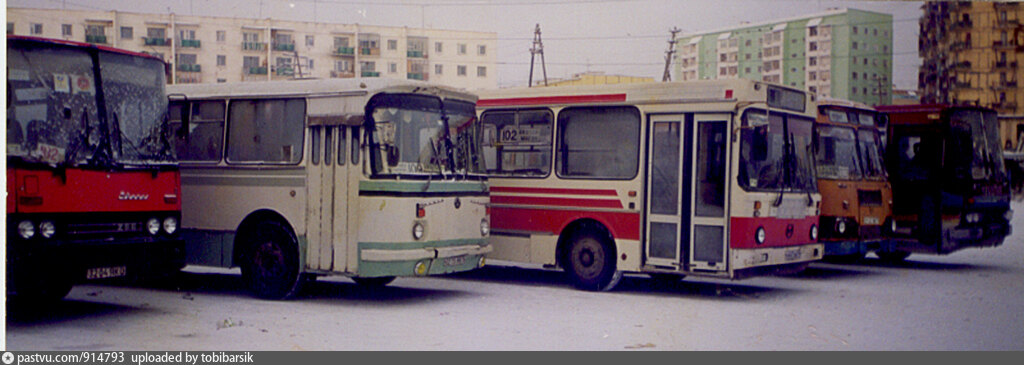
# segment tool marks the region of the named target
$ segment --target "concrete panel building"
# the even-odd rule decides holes
[[[87,42],[156,55],[170,64],[168,79],[170,83],[254,81],[299,78],[343,78],[376,77],[423,80],[468,89],[488,89],[497,87],[497,33],[485,32],[288,21],[282,20],[130,13],[113,11],[82,11],[47,9],[7,8],[7,33]]]
[[[743,78],[775,83],[808,90],[820,98],[839,98],[873,105],[890,104],[892,99],[893,28],[892,15],[853,9],[836,9],[821,13],[757,23],[749,23],[723,29],[684,35],[676,39],[679,51],[674,56],[674,80]]]

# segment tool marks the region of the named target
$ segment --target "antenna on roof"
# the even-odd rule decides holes
[[[533,46],[530,50],[531,56],[530,73],[528,86],[531,87],[533,86],[532,82],[533,78],[534,60],[537,54],[540,54],[541,63],[544,79],[544,85],[547,86],[547,82],[546,67],[544,59],[543,50],[543,45],[541,39],[541,32],[540,27],[538,22],[535,28],[535,36],[533,42]]]

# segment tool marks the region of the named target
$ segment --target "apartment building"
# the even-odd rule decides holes
[[[890,104],[892,99],[893,45],[892,15],[846,8],[798,17],[746,24],[723,29],[684,35],[676,39],[679,51],[674,56],[674,80],[745,78],[780,84],[807,90],[821,98],[835,98],[856,101],[871,105]]]
[[[45,9],[7,8],[7,33],[86,42],[155,55],[169,63],[168,83],[181,83],[255,81],[300,78],[362,78],[378,77],[423,80],[471,90],[497,88],[497,33],[485,32],[291,21],[270,19],[255,19],[167,14],[147,14],[112,11],[88,11]]]
[[[999,114],[1005,116],[1024,116],[1024,93],[1020,89],[1019,81],[1024,79],[1024,29],[1024,5],[1014,2],[928,2],[922,5],[923,14],[920,20],[919,54],[923,62],[919,72],[919,88],[923,102],[977,105],[996,109]]]

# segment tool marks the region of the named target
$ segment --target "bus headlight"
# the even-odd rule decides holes
[[[977,223],[979,222],[981,217],[979,213],[968,213],[965,218],[968,223]]]
[[[159,232],[160,228],[160,221],[156,218],[150,218],[146,223],[147,230],[150,235],[155,235]]]
[[[421,223],[417,222],[414,225],[412,232],[413,238],[416,240],[421,240],[424,235],[425,230],[423,225]]]
[[[846,233],[846,224],[844,220],[841,219],[836,222],[836,225],[835,229],[837,233],[841,235]]]
[[[755,239],[757,244],[762,244],[765,242],[766,236],[765,229],[762,227],[758,227],[755,234]]]
[[[891,219],[891,233],[895,233],[897,229],[897,224],[895,218]]]
[[[169,217],[164,219],[162,226],[165,233],[169,234],[173,234],[176,230],[178,228],[178,224],[177,220],[173,217]]]
[[[21,238],[26,239],[32,238],[35,234],[35,228],[31,221],[23,221],[18,224],[18,233]]]
[[[39,229],[41,235],[45,238],[50,238],[54,236],[56,232],[56,228],[55,224],[51,221],[43,221],[40,225]]]
[[[480,223],[480,232],[482,236],[487,236],[489,233],[489,223],[487,219],[483,218]]]
[[[817,226],[812,224],[811,228],[810,229],[810,238],[812,241],[816,241],[818,237],[818,228]]]

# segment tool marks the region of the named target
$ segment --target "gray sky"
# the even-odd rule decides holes
[[[670,29],[677,26],[683,34],[734,26],[744,22],[758,22],[822,12],[830,8],[844,7],[892,14],[894,23],[894,81],[900,89],[917,89],[917,68],[921,63],[917,55],[918,18],[921,14],[920,1],[733,0],[379,0],[7,0],[8,7],[34,7],[94,10],[115,10],[128,12],[228,16],[375,25],[420,27],[497,32],[498,42],[498,86],[526,85],[529,75],[530,52],[535,24],[540,24],[548,77],[564,77],[589,70],[615,74],[661,78]],[[538,65],[534,80],[541,78]]]

